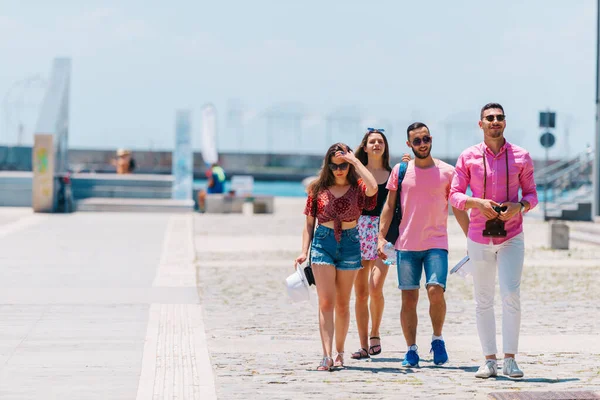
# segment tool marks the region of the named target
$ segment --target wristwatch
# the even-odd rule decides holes
[[[520,206],[521,204],[520,212],[523,213],[525,209],[525,204],[521,201],[519,201]]]

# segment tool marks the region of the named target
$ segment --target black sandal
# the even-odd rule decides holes
[[[371,355],[377,355],[381,353],[382,349],[381,344],[377,344],[369,347],[369,349],[368,353]],[[381,341],[380,337],[370,337],[369,340],[379,340]],[[377,347],[379,347],[379,349],[380,350],[376,351],[373,349]]]
[[[363,348],[360,348],[357,352],[353,353],[352,352],[351,358],[360,360],[361,359],[365,359],[370,358],[369,354],[367,349]]]

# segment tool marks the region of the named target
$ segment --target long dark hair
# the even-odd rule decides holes
[[[382,158],[382,162],[383,166],[387,171],[391,172],[392,170],[390,163],[389,148],[387,139],[384,133],[376,130],[366,132],[360,144],[355,152],[355,156],[360,160],[362,164],[366,166],[368,163],[368,155],[365,150],[369,137],[373,134],[377,134],[381,135],[384,141],[385,147],[384,152]]]
[[[335,184],[335,177],[330,169],[328,164],[331,162],[331,158],[334,157],[337,151],[342,151],[346,152],[351,150],[349,146],[343,143],[335,143],[328,149],[323,161],[323,164],[318,178],[311,183],[308,191],[313,197],[315,199],[319,192]],[[354,186],[358,185],[358,176],[353,165],[351,163],[348,170],[347,179],[350,185]]]

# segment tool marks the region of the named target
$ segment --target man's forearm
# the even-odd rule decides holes
[[[466,201],[465,206],[465,210],[474,208],[478,208],[480,203],[480,199],[479,198],[469,197]]]
[[[380,220],[379,238],[385,240],[385,236],[386,236],[393,218],[393,210],[389,205],[387,201],[383,208],[380,216]]]
[[[466,236],[468,236],[468,232],[470,220],[468,212],[465,210],[461,210],[454,207],[452,207],[452,210],[455,217],[458,223]]]

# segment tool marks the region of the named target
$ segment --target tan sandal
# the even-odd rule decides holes
[[[334,363],[332,358],[327,356],[324,356],[321,362],[321,364],[317,367],[317,371],[331,371]]]
[[[333,365],[334,367],[339,368],[343,368],[344,366],[344,352],[338,352],[336,356],[336,360]]]

